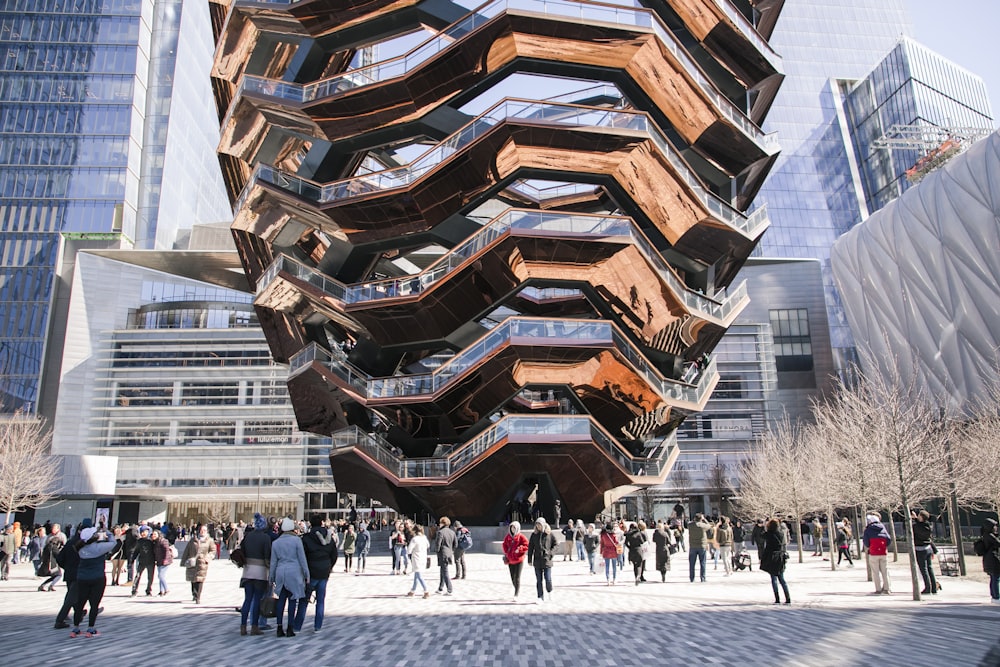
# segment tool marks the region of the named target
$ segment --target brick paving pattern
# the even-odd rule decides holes
[[[709,570],[707,583],[688,583],[686,554],[677,554],[665,584],[654,571],[646,584],[634,586],[630,569],[615,587],[607,587],[602,573],[592,577],[581,562],[555,562],[553,601],[535,605],[534,572],[525,568],[519,602],[513,602],[509,576],[498,555],[469,553],[467,579],[454,581],[455,595],[405,598],[413,577],[391,576],[389,556],[371,556],[365,575],[345,574],[339,567],[330,580],[324,629],[313,633],[311,607],[303,631],[293,638],[238,636],[239,616],[233,608],[242,602],[238,569],[225,560],[212,562],[201,605],[192,604],[182,567],[171,567],[169,597],[130,597],[128,586],[108,587],[98,625],[100,638],[69,638],[69,630],[53,630],[54,617],[64,595],[61,583],[55,593],[39,593],[29,564],[13,565],[11,581],[0,582],[0,642],[5,647],[3,664],[86,665],[130,664],[137,660],[176,665],[244,665],[268,654],[270,664],[393,666],[423,665],[505,667],[656,665],[810,666],[947,664],[986,667],[1000,664],[1000,605],[990,605],[983,574],[964,578],[942,577],[943,592],[917,604],[911,598],[905,557],[890,566],[895,594],[875,597],[862,567],[833,571],[817,557],[798,565],[793,554],[787,574],[793,605],[774,605],[768,575],[755,570],[724,577],[722,569]],[[424,577],[433,592],[437,585],[436,566]],[[978,570],[978,559],[972,558],[969,567]]]

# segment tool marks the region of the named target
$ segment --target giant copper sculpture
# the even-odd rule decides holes
[[[330,463],[338,490],[370,496],[407,513],[422,510],[493,523],[534,490],[543,503],[559,498],[571,514],[592,516],[620,493],[663,482],[678,452],[673,432],[685,416],[702,408],[719,378],[710,352],[746,302],[746,288],[729,286],[768,224],[763,210],[746,212],[777,154],[777,146],[759,127],[781,81],[780,62],[758,30],[768,33],[782,4],[776,0],[648,0],[643,8],[572,0],[493,0],[474,7],[443,0],[213,0],[217,52],[213,76],[222,129],[220,158],[236,211],[233,232],[275,360],[290,364],[289,389],[301,429],[333,436]],[[523,74],[579,83],[574,92],[554,96],[543,86],[524,86],[517,96],[499,92]],[[390,57],[382,54],[409,39],[413,46]]]

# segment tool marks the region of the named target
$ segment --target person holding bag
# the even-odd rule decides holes
[[[422,573],[425,569],[426,561],[430,561],[428,556],[430,545],[426,537],[422,526],[417,525],[413,527],[413,534],[407,547],[408,558],[413,570],[413,582],[411,590],[407,594],[408,597],[414,597],[418,583],[423,588],[423,598],[429,598],[429,592],[423,577]]]
[[[770,574],[772,587],[774,595],[774,604],[780,604],[778,585],[780,585],[784,594],[785,604],[790,604],[790,596],[788,587],[784,577],[784,573],[788,557],[784,542],[779,531],[779,524],[776,519],[772,519],[768,522],[764,535],[764,550],[760,557],[760,569]]]
[[[209,563],[215,556],[215,543],[208,534],[208,526],[202,525],[197,533],[188,543],[183,554],[182,563],[186,569],[185,580],[191,583],[192,600],[195,604],[200,604],[204,581],[207,577]]]
[[[240,545],[240,549],[244,555],[245,561],[239,586],[244,589],[244,602],[240,610],[241,614],[240,635],[246,635],[248,617],[252,622],[250,635],[263,635],[260,620],[262,616],[260,609],[263,596],[268,592],[269,564],[271,556],[272,541],[267,532],[267,521],[261,514],[256,513],[253,524],[249,526]]]

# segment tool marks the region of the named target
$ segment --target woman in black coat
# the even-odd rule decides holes
[[[772,518],[768,523],[763,538],[763,551],[760,557],[760,569],[770,573],[775,605],[780,603],[778,586],[779,582],[784,593],[785,604],[790,604],[790,596],[788,587],[784,577],[785,567],[788,557],[782,537],[779,531],[779,522]]]
[[[1000,604],[1000,535],[998,535],[998,523],[995,519],[987,518],[981,528],[981,537],[984,544],[983,569],[989,576],[989,588],[992,604]]]
[[[635,522],[631,524],[624,538],[626,546],[628,547],[628,557],[633,566],[636,585],[646,581],[644,577],[644,568],[645,564],[644,555],[644,547],[648,539],[645,531],[646,527],[645,522],[639,521],[638,526]]]

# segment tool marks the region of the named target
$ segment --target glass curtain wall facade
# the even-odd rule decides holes
[[[982,79],[910,39],[904,39],[860,82],[841,82],[850,135],[864,192],[865,212],[869,214],[880,209],[903,193],[912,185],[905,174],[933,147],[911,148],[877,148],[872,144],[896,125],[919,125],[960,128],[979,128],[986,134],[993,128],[992,115],[986,86]]]
[[[783,151],[760,193],[759,201],[766,204],[772,224],[754,254],[763,257],[816,258],[822,261],[831,338],[838,369],[856,358],[849,327],[833,283],[828,259],[834,240],[862,220],[861,205],[850,165],[851,156],[844,119],[838,115],[838,79],[861,79],[889,52],[901,36],[913,33],[903,0],[786,0],[770,42],[784,60],[786,77],[764,126],[765,131],[778,131]]]
[[[330,440],[298,431],[286,388],[287,368],[273,363],[249,294],[162,273],[111,258],[85,253],[79,254],[70,342],[74,349],[86,350],[64,376],[54,446],[54,452],[118,456],[117,501],[160,501],[169,520],[201,519],[213,514],[229,519],[252,517],[252,512],[301,513],[307,490],[316,503],[335,490],[328,473]],[[109,277],[115,286],[109,294]],[[115,305],[101,305],[107,298]]]
[[[144,247],[172,247],[177,225],[189,226],[198,219],[174,217],[162,234],[156,234],[156,222],[136,224],[140,199],[155,207],[156,196],[140,195],[147,189],[154,193],[164,170],[158,164],[167,126],[160,116],[170,109],[173,78],[200,80],[201,100],[211,100],[210,85],[204,75],[212,54],[208,9],[200,3],[184,3],[184,14],[191,13],[189,24],[205,34],[200,53],[182,48],[191,41],[177,38],[178,21],[163,23],[164,30],[154,34],[153,25],[160,5],[179,15],[182,3],[147,0],[5,0],[0,3],[0,197],[0,412],[37,410],[63,234],[109,234],[108,243]],[[192,191],[214,188],[211,173],[197,167],[209,163],[214,142],[195,146],[199,132],[184,128],[184,141],[199,157],[190,161],[185,179]],[[206,221],[230,218],[216,164],[214,180],[221,193],[210,198],[218,203]],[[175,70],[165,56],[150,68],[150,57],[176,50]],[[158,147],[153,156],[142,154],[147,142]],[[157,124],[146,132],[146,115],[157,117]],[[200,121],[211,132],[212,115]]]

